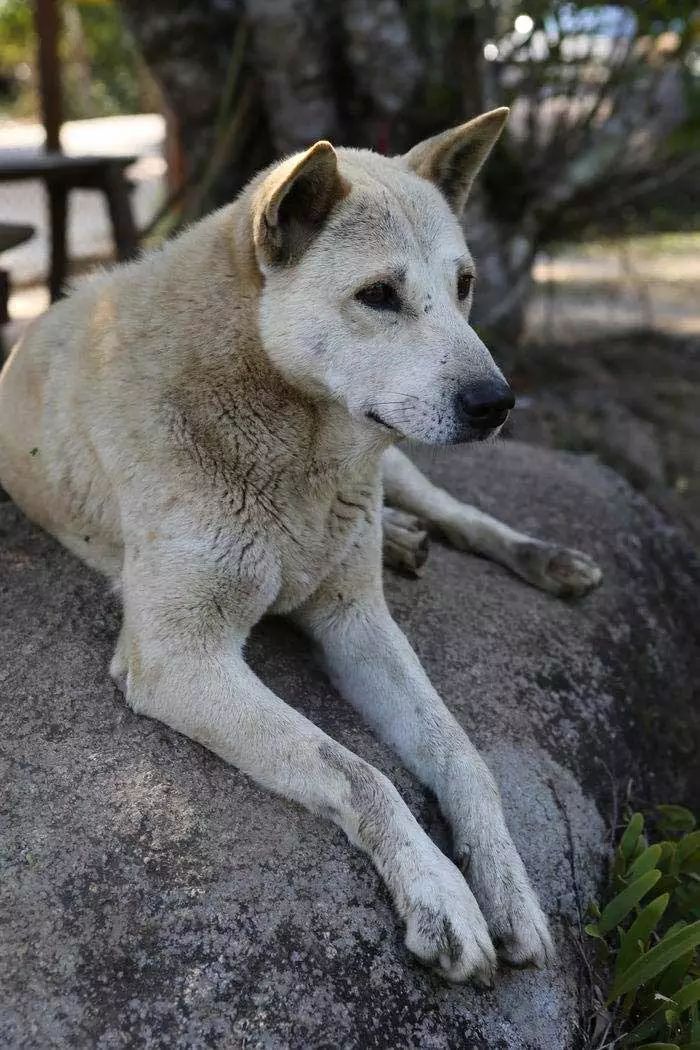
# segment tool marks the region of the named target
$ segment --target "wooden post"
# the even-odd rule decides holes
[[[59,28],[59,0],[35,0],[35,25],[38,42],[38,58],[42,117],[46,135],[45,145],[46,151],[60,151],[60,130],[62,122],[62,106],[59,59],[58,52]]]

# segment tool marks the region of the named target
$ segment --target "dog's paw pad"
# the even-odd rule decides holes
[[[516,569],[529,582],[542,589],[562,597],[580,597],[599,585],[602,579],[602,571],[590,557],[579,551],[552,545],[530,542],[521,544],[516,555]]]

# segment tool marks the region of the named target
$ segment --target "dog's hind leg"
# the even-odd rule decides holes
[[[462,503],[429,481],[401,451],[391,447],[382,458],[384,494],[388,503],[416,516],[458,548],[487,557],[503,565],[536,587],[559,596],[580,596],[597,586],[602,578],[601,570],[589,557],[581,552],[538,540],[519,532],[472,506]]]

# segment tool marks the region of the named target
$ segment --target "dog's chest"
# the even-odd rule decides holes
[[[290,406],[282,402],[277,418],[268,411],[252,414],[248,402],[243,400],[229,411],[222,409],[223,419],[195,429],[191,417],[184,418],[175,433],[201,485],[202,478],[217,503],[206,512],[211,524],[213,560],[233,578],[238,577],[245,592],[260,594],[260,606],[271,612],[286,612],[304,602],[343,559],[354,543],[380,541],[379,509],[381,500],[380,462],[383,449],[374,444],[360,445],[349,421],[340,426],[300,411],[295,416]],[[235,414],[235,427],[228,422]]]
[[[328,485],[291,488],[286,494],[282,517],[271,522],[268,534],[275,544],[280,572],[280,587],[272,612],[283,612],[292,609],[309,597],[343,559],[353,544],[366,542],[378,525],[379,487],[375,478],[351,476],[339,479]]]

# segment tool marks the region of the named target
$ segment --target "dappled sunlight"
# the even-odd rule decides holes
[[[697,294],[700,283],[700,235],[679,233],[672,236],[658,235],[562,248],[556,254],[539,256],[533,269],[536,291],[528,310],[527,331],[529,338],[539,342],[563,338],[575,341],[606,332],[617,333],[642,327],[669,334],[700,335],[700,301]]]

